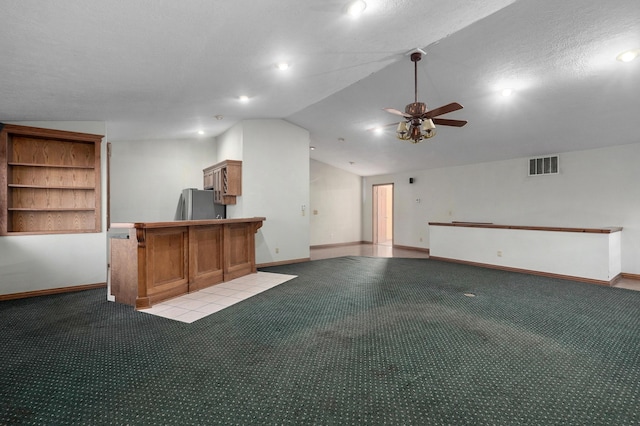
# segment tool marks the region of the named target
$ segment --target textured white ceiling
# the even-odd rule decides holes
[[[346,1],[250,0],[219,1],[203,0],[55,0],[4,1],[0,18],[0,121],[35,120],[106,120],[109,140],[192,138],[200,128],[210,136],[219,134],[241,119],[282,118],[311,131],[314,158],[364,176],[639,142],[636,121],[640,111],[640,60],[630,63],[615,62],[615,56],[625,49],[640,48],[640,1],[634,0],[593,1],[589,0],[472,0],[369,0],[366,12],[358,21],[345,16]],[[419,99],[433,108],[457,100],[465,109],[445,116],[470,121],[464,128],[439,127],[437,137],[417,145],[396,141],[391,131],[380,138],[365,129],[395,121],[382,107],[402,108],[413,99],[413,65],[404,53],[419,46],[428,52],[419,65]],[[501,98],[495,89],[504,83],[517,89],[511,98]],[[293,67],[282,74],[273,65],[280,60],[290,61]],[[243,105],[236,99],[241,93],[251,96],[251,102]]]

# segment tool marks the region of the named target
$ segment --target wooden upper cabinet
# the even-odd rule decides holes
[[[214,189],[214,202],[218,204],[230,205],[231,204],[236,204],[236,196],[240,196],[242,186],[241,182],[242,178],[242,162],[237,160],[226,160],[209,167],[203,169],[204,189]]]
[[[203,189],[208,190],[210,190],[214,188],[214,173],[213,169],[209,168],[203,170]]]
[[[0,218],[0,235],[101,232],[101,200],[100,147],[103,136],[91,134],[0,124]]]

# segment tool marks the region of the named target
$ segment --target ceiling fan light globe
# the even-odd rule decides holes
[[[435,125],[431,119],[426,119],[425,121],[424,119],[422,126],[423,132],[428,132],[435,129]]]

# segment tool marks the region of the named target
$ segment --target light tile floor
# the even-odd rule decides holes
[[[248,275],[226,282],[221,283],[207,288],[158,303],[147,309],[139,310],[139,312],[155,315],[187,323],[191,323],[234,304],[292,279],[297,276],[291,275],[262,272]]]

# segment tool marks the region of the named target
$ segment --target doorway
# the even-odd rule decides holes
[[[393,184],[382,184],[380,185],[373,185],[373,197],[372,201],[373,209],[373,244],[393,246]]]

